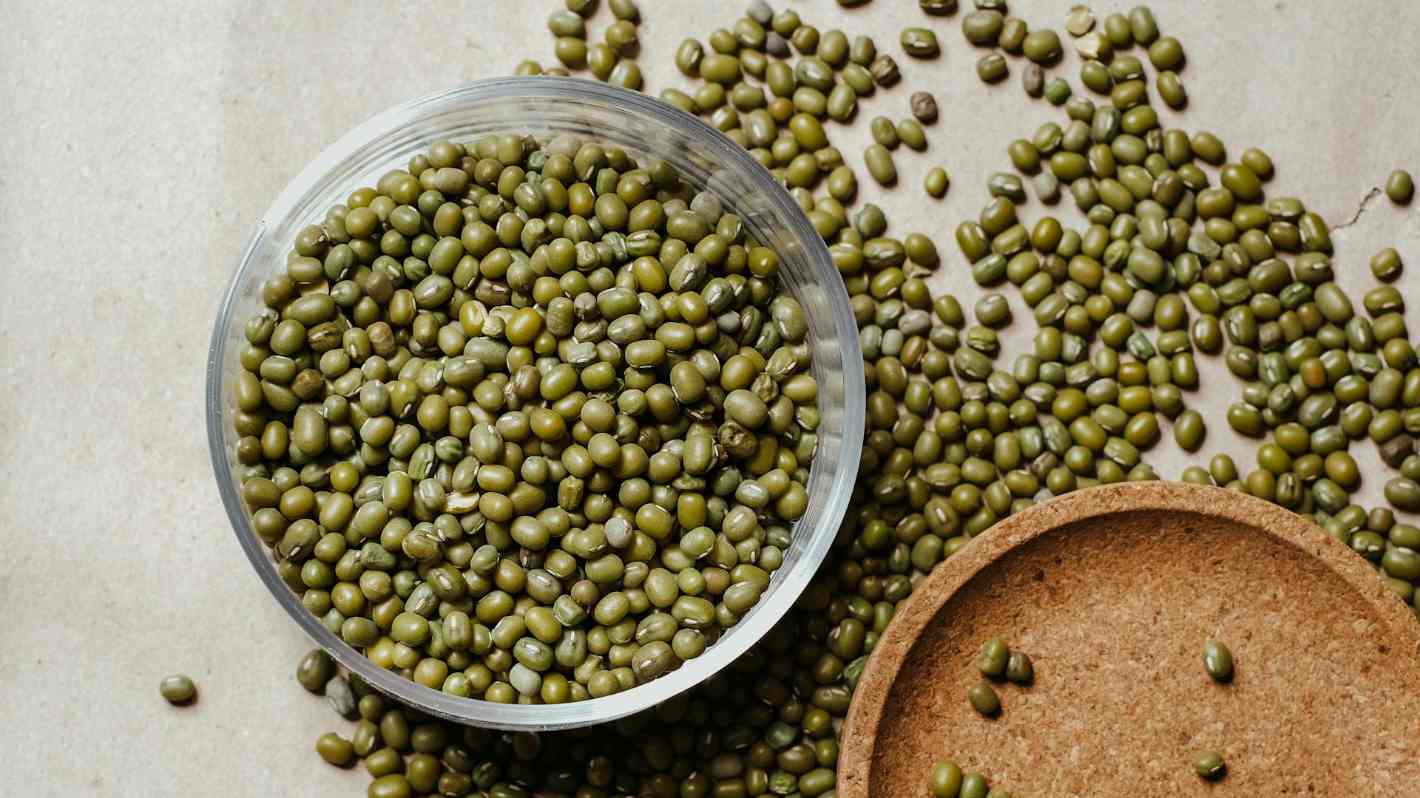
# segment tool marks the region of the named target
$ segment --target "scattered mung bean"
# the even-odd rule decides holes
[[[1066,18],[1065,26],[1067,31],[1071,36],[1078,37],[1083,36],[1091,31],[1095,24],[1095,18],[1090,8],[1083,5],[1076,5],[1071,8]]]
[[[1392,202],[1398,205],[1405,205],[1410,202],[1415,192],[1414,182],[1410,173],[1402,169],[1396,169],[1389,176],[1385,185],[1385,193]]]
[[[985,324],[969,328],[960,301],[933,295],[919,271],[937,264],[922,238],[891,233],[883,212],[854,207],[856,184],[823,120],[852,119],[859,99],[901,78],[895,62],[862,38],[807,25],[795,11],[756,7],[702,44],[682,44],[674,62],[700,89],[664,92],[673,105],[708,117],[789,185],[824,239],[848,289],[869,370],[860,504],[802,600],[734,676],[754,688],[716,677],[691,696],[753,720],[735,748],[711,761],[660,754],[676,732],[723,731],[695,709],[643,718],[629,738],[648,751],[633,765],[609,746],[594,751],[584,778],[569,774],[562,741],[459,730],[386,707],[352,679],[361,719],[349,744],[375,776],[371,795],[462,794],[507,779],[571,795],[581,785],[662,793],[663,762],[685,762],[681,790],[708,794],[719,780],[752,794],[832,794],[836,723],[880,633],[916,578],[1042,490],[1059,493],[1123,478],[1151,478],[1141,457],[1159,437],[1162,413],[1182,448],[1198,449],[1204,441],[1203,417],[1189,405],[1198,376],[1191,349],[1222,356],[1247,385],[1230,419],[1261,437],[1258,467],[1242,477],[1222,454],[1181,474],[1187,480],[1244,489],[1325,522],[1413,603],[1420,539],[1379,509],[1351,504],[1360,469],[1345,449],[1371,437],[1394,473],[1384,493],[1399,508],[1420,506],[1414,352],[1395,295],[1373,291],[1357,306],[1334,284],[1326,222],[1294,198],[1264,196],[1272,160],[1254,147],[1230,161],[1221,140],[1165,128],[1145,88],[1151,67],[1161,100],[1181,110],[1183,46],[1162,36],[1147,8],[1109,15],[1093,31],[1067,16],[1095,101],[1027,61],[1022,84],[1068,116],[1030,138],[1010,159],[1043,203],[1060,197],[1062,180],[1089,224],[1070,230],[1060,220],[1026,218],[1019,181],[992,178],[989,210],[957,230],[957,241],[978,283],[1016,285],[1041,326],[1034,349],[1010,372],[995,362],[1003,341]],[[375,188],[352,196],[344,212],[345,244],[313,230],[299,239],[284,281],[272,281],[273,312],[249,324],[238,451],[255,528],[284,557],[278,569],[341,635],[393,669],[455,695],[546,703],[607,695],[700,652],[709,628],[687,628],[743,605],[761,576],[728,566],[754,548],[683,528],[651,561],[630,558],[682,513],[722,524],[735,503],[757,512],[775,499],[802,447],[782,440],[768,453],[704,483],[704,503],[669,501],[692,459],[699,471],[722,442],[697,435],[678,446],[683,471],[669,482],[675,451],[631,450],[641,474],[602,490],[621,418],[670,408],[655,386],[623,390],[603,356],[656,364],[674,402],[723,400],[799,357],[729,358],[671,349],[721,321],[709,298],[666,300],[665,320],[640,303],[612,320],[574,306],[580,295],[665,282],[671,295],[703,272],[728,280],[766,267],[723,240],[718,221],[701,228],[677,203],[706,203],[636,176],[626,179],[624,154],[512,157],[514,141],[473,142],[463,151],[441,145]],[[612,513],[595,533],[490,520],[480,509],[484,483],[528,482],[560,495],[568,464],[580,478],[585,515]],[[568,18],[553,52],[611,82],[640,84],[639,69],[619,51],[631,51],[635,31],[624,24],[595,44]],[[996,0],[977,3],[961,24],[972,45],[1043,56],[1055,48]],[[809,454],[817,418],[812,402],[791,408],[766,399],[761,430],[790,423]],[[375,484],[385,470],[357,470],[365,446],[427,476]],[[530,562],[483,549],[483,541],[515,534],[548,554]],[[425,521],[408,508],[434,503],[480,515],[478,530],[457,529],[433,512]],[[550,410],[582,402],[584,411],[563,418],[568,436],[527,454],[535,429],[554,434]],[[476,443],[492,460],[496,431],[505,450],[523,448],[518,466],[461,465]],[[485,594],[449,600],[422,587],[458,590],[436,554]],[[752,535],[762,562],[778,562],[783,526]],[[423,306],[450,293],[482,303],[464,314]],[[327,292],[351,329],[319,328],[333,317],[323,300],[291,301]],[[980,774],[960,774],[951,795],[988,793]],[[598,621],[565,647],[551,633],[564,624]],[[280,454],[326,445],[316,462],[284,464]],[[938,197],[949,186],[945,170],[927,172],[923,189]],[[511,428],[497,424],[517,395],[526,416]],[[398,639],[454,645],[444,660]],[[440,232],[477,246],[466,266]],[[1399,275],[1399,255],[1372,264],[1381,280]],[[736,417],[757,422],[757,404],[736,394]],[[749,767],[762,742],[778,754],[770,768]],[[473,166],[465,194],[445,169]],[[437,378],[438,350],[464,353]],[[954,13],[952,0],[924,0],[928,12]],[[517,311],[546,307],[542,330]],[[668,422],[640,424],[637,447]],[[544,332],[573,328],[549,353]],[[526,61],[519,74],[566,73]],[[779,383],[779,397],[805,395],[807,387]],[[619,553],[589,560],[578,554],[603,546]],[[568,9],[589,16],[589,0],[572,0]],[[425,422],[451,433],[425,440]]]
[[[946,193],[950,184],[950,177],[946,170],[939,166],[930,168],[924,179],[924,189],[926,193],[935,198],[942,198]]]
[[[1008,65],[1004,56],[999,53],[990,53],[980,58],[976,65],[977,76],[985,83],[996,83],[1006,78],[1009,73]]]
[[[916,58],[929,59],[937,57],[940,53],[940,48],[935,34],[930,29],[918,27],[909,27],[902,31],[900,37],[900,43],[905,53]]]
[[[910,97],[910,106],[913,117],[921,123],[928,124],[935,122],[938,117],[938,108],[935,98],[930,92],[922,91],[916,91]]]
[[[182,674],[174,674],[163,679],[160,683],[160,693],[165,700],[174,705],[181,705],[189,703],[195,699],[197,692],[195,684],[191,678]]]
[[[1230,682],[1233,678],[1234,668],[1234,662],[1232,654],[1227,645],[1217,639],[1210,639],[1205,642],[1203,653],[1204,668],[1213,680],[1222,683]]]
[[[1001,703],[995,690],[989,682],[982,681],[969,688],[967,693],[968,701],[976,712],[984,717],[993,718],[1001,713]]]
[[[1206,751],[1200,753],[1194,758],[1193,765],[1194,770],[1198,777],[1207,781],[1218,781],[1226,775],[1227,767],[1222,755],[1215,751]]]

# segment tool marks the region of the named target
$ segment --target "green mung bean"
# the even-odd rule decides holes
[[[1019,685],[1031,685],[1034,680],[1034,671],[1032,659],[1024,652],[1014,651],[1010,653],[1005,674],[1006,680]]]
[[[870,121],[869,128],[870,134],[876,143],[888,149],[895,149],[899,143],[896,127],[891,120],[883,116],[877,116]]]
[[[967,693],[968,701],[976,712],[984,717],[993,718],[1000,714],[1001,710],[1000,700],[995,690],[989,682],[982,681],[970,688]]]
[[[929,792],[936,798],[958,798],[961,789],[963,773],[957,764],[949,760],[940,760],[933,765],[928,784]]]
[[[978,669],[982,675],[992,679],[1004,678],[1009,661],[1010,651],[1005,642],[998,638],[994,638],[985,642],[978,653],[976,662]]]
[[[921,124],[914,119],[903,119],[896,123],[895,129],[898,139],[911,150],[918,151],[924,151],[927,147],[927,141],[926,134]]]
[[[1079,5],[1072,7],[1066,18],[1065,27],[1070,36],[1079,37],[1089,33],[1095,24],[1095,18],[1092,12],[1087,6]]]
[[[1171,109],[1180,110],[1187,106],[1188,99],[1186,89],[1181,79],[1176,72],[1166,70],[1158,72],[1156,80],[1156,88],[1161,98]]]
[[[1231,682],[1234,672],[1234,662],[1232,653],[1223,642],[1214,639],[1210,639],[1205,642],[1203,653],[1203,660],[1206,671],[1214,681],[1222,683]]]
[[[926,28],[916,27],[910,27],[902,30],[900,36],[900,44],[904,52],[915,58],[928,59],[937,57],[940,53],[940,48],[935,33]]]
[[[1071,97],[1071,89],[1069,83],[1062,78],[1057,77],[1049,80],[1045,85],[1043,91],[1044,96],[1052,105],[1060,106],[1066,103]]]
[[[1053,30],[1045,29],[1033,30],[1025,36],[1022,46],[1022,51],[1029,60],[1035,63],[1044,65],[1056,62],[1062,54],[1062,48],[1060,38]]]
[[[880,86],[889,87],[896,84],[900,79],[900,72],[897,63],[890,55],[880,54],[872,62],[869,69],[875,83]]]
[[[1026,95],[1033,98],[1041,97],[1044,93],[1045,83],[1044,70],[1037,64],[1031,63],[1024,66],[1022,72],[1022,86]]]
[[[1221,779],[1226,775],[1227,767],[1222,755],[1214,751],[1207,751],[1197,754],[1193,761],[1193,769],[1198,777],[1207,781],[1216,781]]]
[[[317,694],[322,693],[327,683],[335,674],[335,666],[333,661],[327,653],[316,648],[307,653],[299,662],[296,672],[297,681],[308,691]]]
[[[1415,192],[1414,182],[1410,173],[1402,169],[1396,169],[1389,176],[1385,184],[1385,193],[1392,202],[1398,205],[1407,205],[1413,197]]]
[[[639,23],[641,16],[639,8],[635,0],[607,0],[609,10],[617,20],[635,23]]]
[[[1402,271],[1402,260],[1396,249],[1392,247],[1388,247],[1375,254],[1369,261],[1369,266],[1372,274],[1376,279],[1389,282],[1398,278]]]
[[[980,58],[976,65],[977,76],[984,82],[991,83],[999,82],[1008,76],[1009,70],[1005,57],[999,53],[991,53]]]
[[[864,154],[864,162],[869,173],[878,184],[885,186],[893,185],[897,179],[897,171],[890,151],[880,144],[869,145]]]
[[[962,24],[962,31],[968,42],[976,46],[983,47],[995,46],[1001,34],[1005,19],[1000,11],[993,9],[978,9],[964,16]]]
[[[1097,61],[1101,63],[1109,63],[1113,58],[1116,47],[1102,31],[1081,36],[1076,43],[1076,50],[1082,59],[1089,61]]]
[[[320,736],[315,743],[315,749],[318,755],[329,764],[339,767],[346,767],[353,763],[356,757],[355,749],[352,743],[333,732],[329,732]]]
[[[195,684],[191,678],[182,674],[174,674],[163,679],[160,683],[160,693],[165,700],[174,705],[181,705],[189,703],[195,699],[197,691]]]
[[[946,170],[938,166],[930,169],[924,178],[924,189],[926,193],[935,198],[940,198],[946,194],[950,184],[950,177]]]
[[[915,119],[924,124],[931,124],[937,120],[939,112],[937,103],[934,96],[930,92],[922,91],[917,91],[910,96],[909,103],[912,115]]]

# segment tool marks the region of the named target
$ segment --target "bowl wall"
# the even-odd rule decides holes
[[[210,347],[207,376],[206,421],[211,456],[223,502],[243,550],[264,583],[293,619],[342,665],[383,692],[437,716],[477,725],[522,730],[549,730],[602,723],[651,707],[707,679],[752,646],[783,616],[815,574],[842,523],[858,469],[865,403],[861,350],[846,291],[822,241],[790,196],[741,147],[699,120],[648,96],[579,79],[527,77],[480,81],[417,99],[379,114],[350,131],[308,165],[283,191],[249,237],[218,315]],[[780,253],[782,284],[806,309],[821,421],[808,487],[809,509],[793,528],[793,543],[759,603],[703,654],[661,678],[609,697],[559,705],[507,705],[453,696],[427,688],[379,668],[324,627],[278,577],[270,552],[250,528],[250,515],[240,499],[232,391],[246,319],[261,309],[260,284],[278,271],[299,229],[322,220],[328,207],[343,202],[354,188],[370,185],[439,138],[463,141],[506,132],[550,136],[566,134],[621,147],[638,160],[662,159],[674,165],[694,186],[714,192],[757,240]]]

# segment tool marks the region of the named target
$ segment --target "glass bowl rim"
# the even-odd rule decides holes
[[[381,692],[432,715],[462,723],[508,730],[545,731],[581,727],[612,721],[655,706],[704,682],[734,661],[770,631],[789,610],[818,571],[846,514],[861,456],[865,393],[851,387],[863,384],[863,367],[857,332],[844,286],[820,237],[798,205],[775,179],[742,148],[704,121],[647,95],[576,78],[540,76],[492,78],[472,81],[397,104],[366,119],[325,148],[288,183],[249,233],[223,295],[208,350],[204,408],[210,457],[224,508],[243,552],[270,593],[307,635],[344,667]],[[843,355],[843,433],[837,473],[828,493],[826,513],[804,539],[801,558],[746,616],[703,653],[669,674],[610,696],[560,704],[506,704],[449,695],[378,667],[324,626],[278,576],[265,546],[254,533],[238,492],[225,441],[222,367],[244,276],[261,265],[254,256],[271,226],[295,212],[312,195],[329,189],[326,184],[341,165],[360,159],[374,143],[429,113],[519,97],[580,102],[611,107],[632,117],[647,118],[714,151],[715,156],[758,189],[789,224],[789,233],[803,245],[816,280],[823,281]],[[527,122],[511,117],[506,123],[511,130]]]

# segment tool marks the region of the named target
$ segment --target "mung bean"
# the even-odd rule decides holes
[[[191,702],[195,699],[197,692],[195,684],[191,678],[183,674],[174,674],[163,679],[160,683],[160,693],[165,700],[174,705],[183,705]]]

